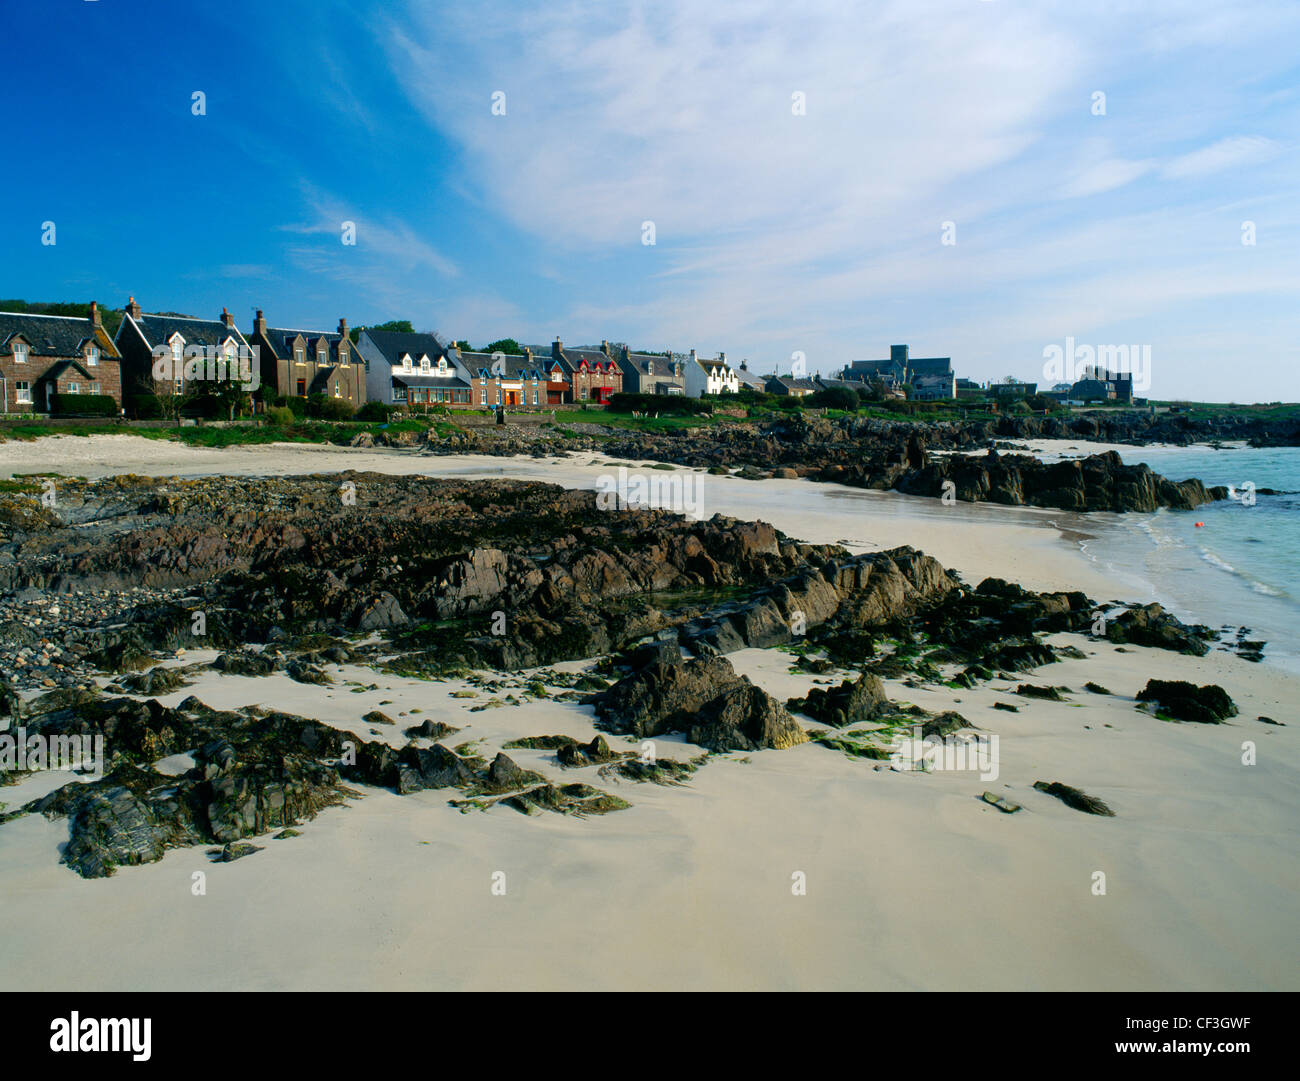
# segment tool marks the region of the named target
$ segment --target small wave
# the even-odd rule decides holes
[[[1208,563],[1220,569],[1233,574],[1237,573],[1234,567],[1206,548],[1202,547],[1198,551],[1202,559]]]
[[[1284,591],[1255,580],[1251,580],[1250,584],[1253,591],[1266,596],[1281,598],[1287,598],[1289,595]]]

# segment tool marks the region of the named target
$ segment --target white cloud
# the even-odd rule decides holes
[[[1230,209],[1243,195],[1232,190],[1191,206],[1171,207],[1167,179],[1202,176],[1278,156],[1283,147],[1265,135],[1227,136],[1227,120],[1266,132],[1250,111],[1292,62],[1281,42],[1298,17],[1252,0],[1230,19],[1187,11],[1174,0],[1092,6],[885,2],[854,16],[840,3],[619,3],[573,0],[540,10],[416,6],[374,30],[411,102],[459,151],[455,182],[490,223],[506,222],[546,247],[537,267],[514,266],[517,283],[490,282],[488,293],[521,291],[528,276],[549,281],[550,309],[509,328],[518,337],[617,338],[783,361],[798,347],[822,370],[907,339],[920,350],[1004,368],[1011,354],[1116,319],[1147,320],[1143,340],[1171,338],[1181,312],[1273,299],[1269,283],[1295,280],[1283,265],[1287,238],[1297,235],[1287,190],[1256,184],[1250,215]],[[1209,351],[1188,357],[1182,370],[1207,380],[1223,366]],[[1261,222],[1261,244],[1243,255],[1237,229],[1246,215]],[[1109,116],[1091,117],[1088,96],[1098,85],[1111,89]],[[1242,394],[1251,378],[1276,399],[1277,381],[1254,369],[1233,378]],[[1160,147],[1205,142],[1205,147],[1172,159]],[[642,221],[656,222],[657,246],[640,245]],[[957,246],[939,244],[943,221],[957,223]],[[491,94],[506,92],[507,115],[492,116]],[[806,93],[806,116],[791,115],[793,92]]]
[[[1278,144],[1272,140],[1261,136],[1235,136],[1221,139],[1207,146],[1175,158],[1163,167],[1162,174],[1172,179],[1180,179],[1198,177],[1226,169],[1258,164],[1275,157],[1279,150]]]

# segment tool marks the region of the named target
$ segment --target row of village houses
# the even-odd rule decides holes
[[[730,365],[724,352],[711,359],[688,353],[648,354],[602,344],[600,348],[570,348],[557,338],[548,350],[525,347],[522,354],[474,352],[430,334],[361,329],[354,344],[345,319],[332,331],[270,328],[259,309],[249,335],[241,333],[227,309],[215,321],[143,312],[132,296],[115,335],[109,337],[95,302],[86,318],[0,312],[0,393],[4,412],[49,412],[54,395],[109,395],[121,406],[138,394],[185,395],[199,389],[186,383],[183,360],[196,348],[229,359],[232,373],[237,359],[255,352],[259,365],[256,381],[275,395],[344,399],[356,408],[370,400],[392,405],[437,405],[466,408],[543,408],[572,403],[604,404],[617,392],[696,397],[739,392],[742,388],[802,397],[831,386],[874,386],[885,395],[927,400],[960,398],[977,385],[955,377],[949,358],[912,358],[906,345],[892,346],[889,360],[850,362],[838,377],[757,375],[744,363]],[[1100,397],[1131,399],[1131,386],[1102,381]],[[155,359],[171,355],[175,375],[160,386]],[[1016,384],[1022,393],[1034,394],[1034,384]]]

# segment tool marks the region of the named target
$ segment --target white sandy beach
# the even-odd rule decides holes
[[[0,934],[3,989],[711,989],[1300,989],[1295,895],[1299,886],[1300,752],[1295,714],[1300,678],[1220,652],[1200,659],[1061,635],[1089,655],[1043,667],[1021,681],[1071,687],[1067,703],[1019,699],[1002,679],[969,691],[887,684],[890,698],[935,710],[953,708],[1000,741],[1000,775],[898,772],[815,745],[715,758],[680,789],[604,781],[592,769],[562,773],[623,795],[632,809],[597,818],[525,817],[505,808],[460,814],[440,791],[402,797],[376,789],[305,824],[293,840],[254,839],[265,850],[233,864],[209,864],[201,849],[173,850],[160,862],[85,881],[57,861],[67,824],[30,815],[0,827],[0,895],[9,918]],[[699,475],[705,512],[764,519],[803,541],[846,542],[858,552],[911,543],[975,582],[992,573],[1037,589],[1082,589],[1097,598],[1143,599],[1090,564],[1068,537],[1089,524],[1057,511],[958,505],[797,481],[752,482]],[[208,451],[129,437],[94,437],[0,444],[0,475],[48,470],[71,474],[298,474],[338,470],[517,477],[591,488],[609,465],[575,460],[454,458],[288,445]],[[387,738],[425,717],[464,727],[449,743],[478,739],[492,753],[508,738],[561,733],[584,739],[595,733],[589,707],[545,700],[471,713],[476,700],[450,697],[460,682],[428,683],[342,666],[330,688],[212,673],[161,701],[171,706],[192,693],[218,708],[261,702],[363,733],[362,715],[377,707],[400,722]],[[1132,696],[1153,676],[1223,685],[1241,709],[1230,725],[1171,725],[1136,710]],[[778,650],[732,654],[735,667],[782,700],[813,684]],[[1031,788],[1036,780],[1067,782],[1109,803],[1116,818],[1086,816]],[[550,751],[508,751],[522,766],[561,776]],[[40,777],[0,792],[10,806],[49,789]],[[989,789],[1024,805],[1007,816],[977,798]],[[659,756],[685,758],[697,748],[659,739]],[[791,894],[793,872],[807,875],[807,896]],[[206,896],[191,895],[193,872],[206,873]],[[491,894],[493,872],[506,872],[506,896]],[[1242,765],[1244,743],[1254,744],[1258,764]],[[1108,697],[1083,690],[1089,680],[1116,692]],[[1106,894],[1094,894],[1094,873],[1105,873]],[[1020,706],[1016,714],[992,709],[997,700]],[[353,694],[347,679],[379,686]]]

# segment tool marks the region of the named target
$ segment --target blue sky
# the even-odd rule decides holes
[[[260,306],[274,325],[329,327],[399,318],[479,345],[505,335],[527,342],[625,340],[639,348],[722,351],[766,372],[802,352],[812,370],[829,371],[908,341],[915,355],[950,355],[960,376],[1043,378],[1044,349],[1065,343],[1150,345],[1152,396],[1245,401],[1300,400],[1300,6],[1290,2],[915,0],[885,3],[619,3],[482,4],[143,0],[48,0],[0,7],[0,38],[8,43],[2,99],[12,135],[0,181],[0,297],[102,301],[213,316],[227,305],[245,329]],[[356,222],[356,245],[341,243],[343,221]],[[41,244],[44,221],[56,222],[56,245]],[[193,115],[193,92],[205,94],[206,114]],[[1242,244],[1244,222],[1254,222],[1255,244]]]

